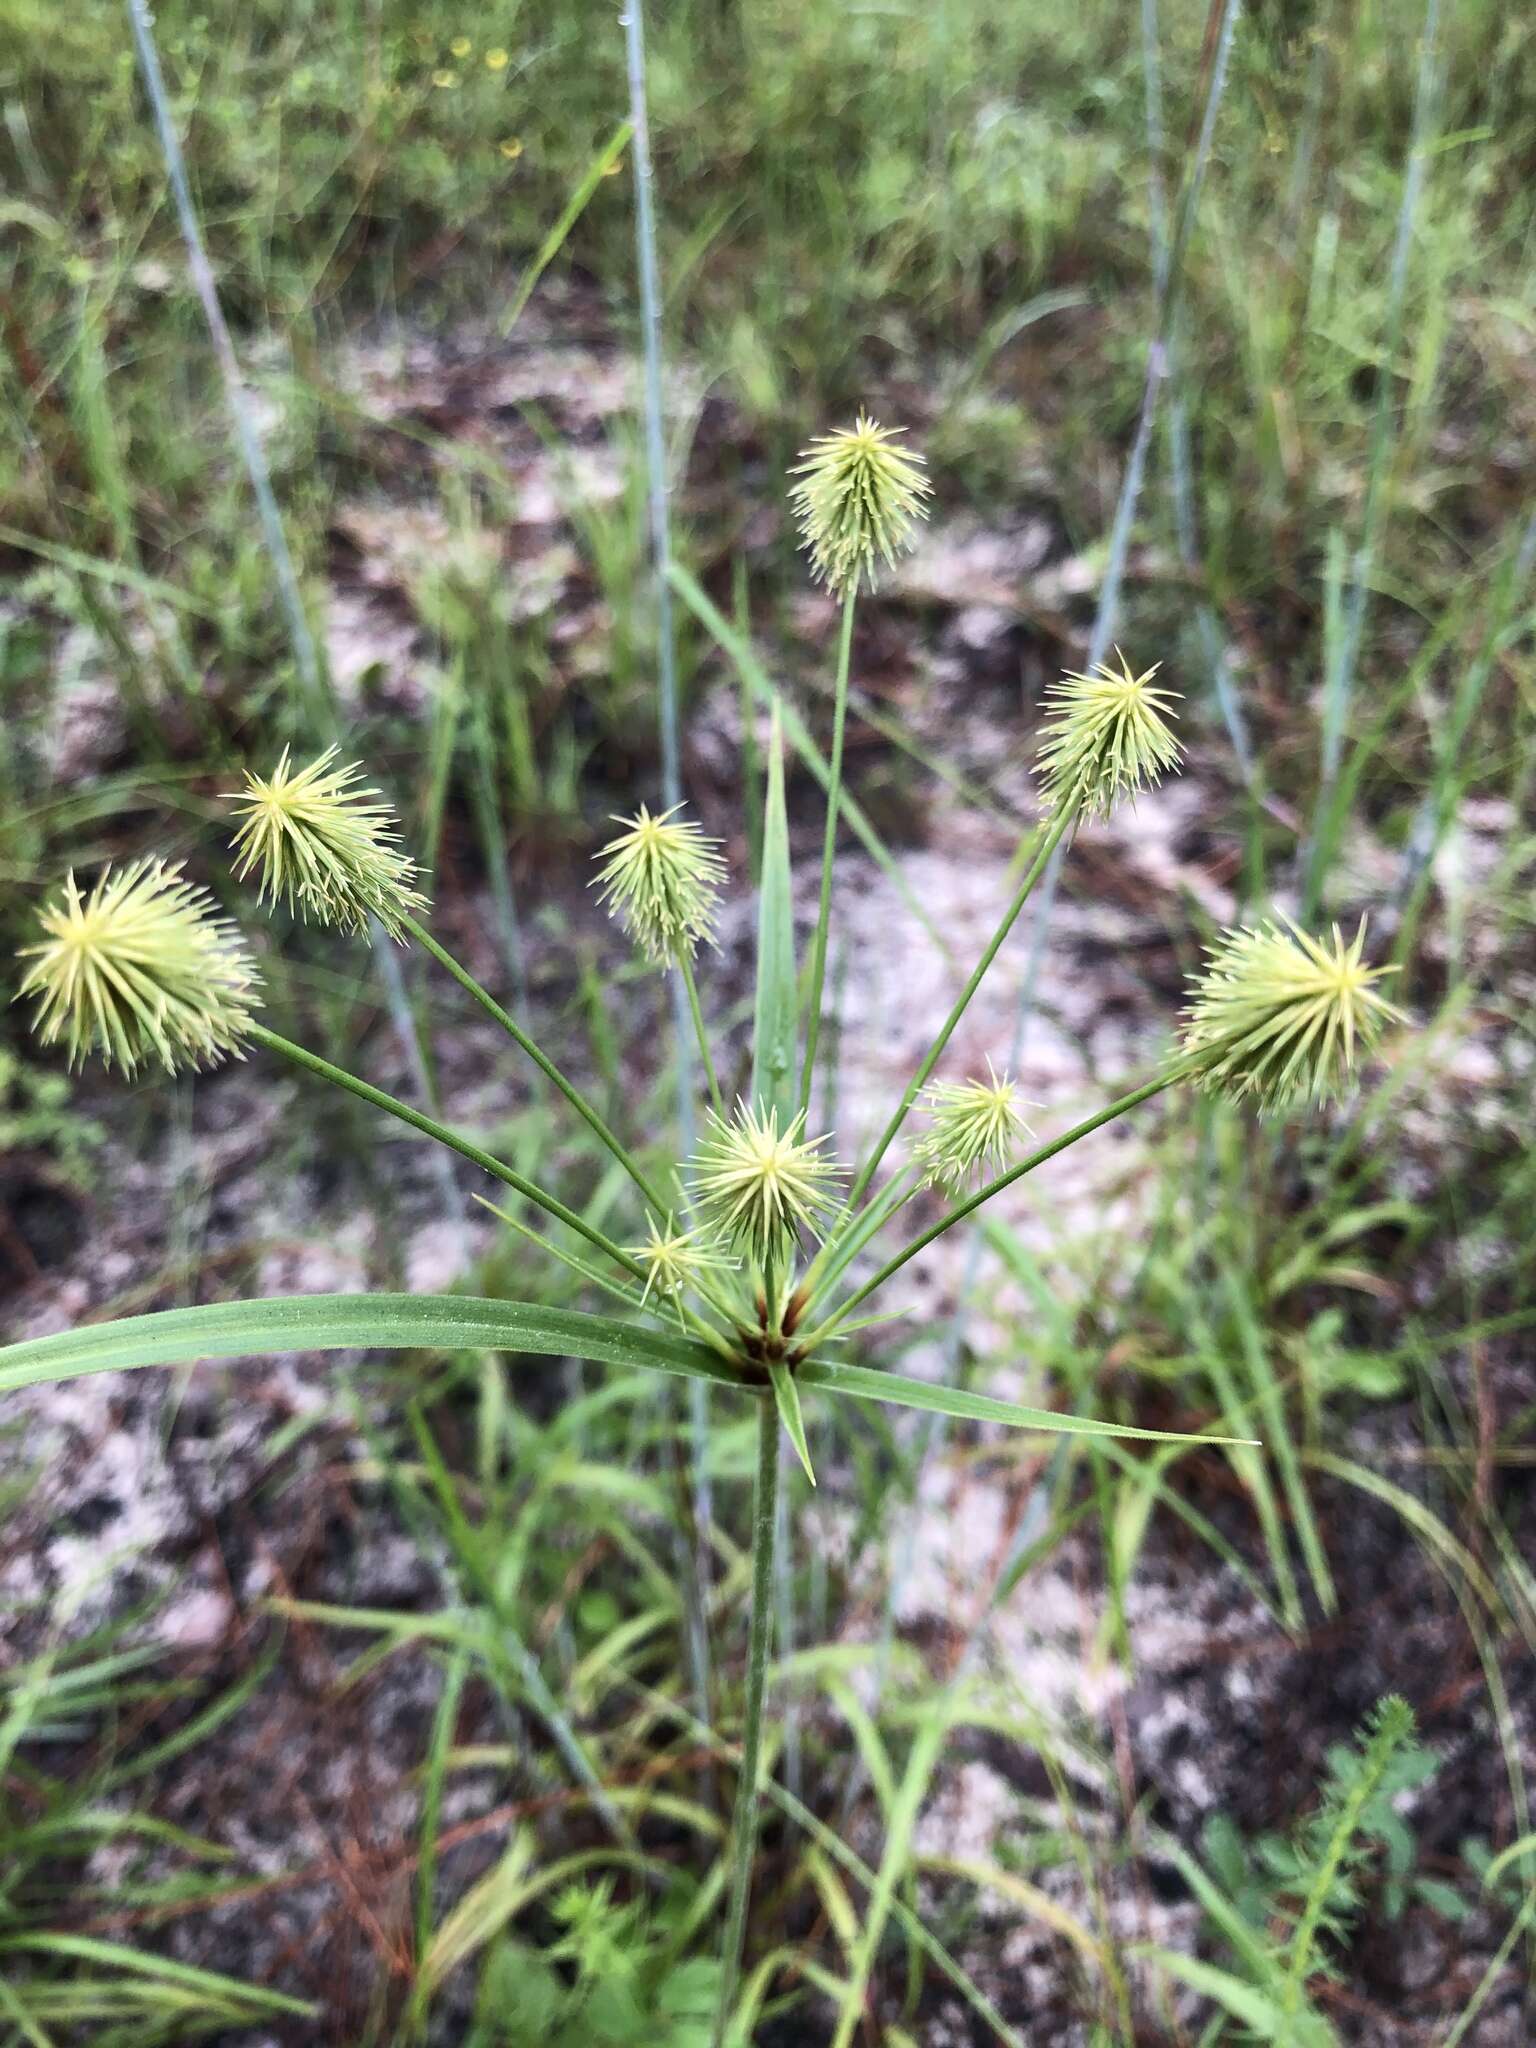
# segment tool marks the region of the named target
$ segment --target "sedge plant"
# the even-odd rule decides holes
[[[345,936],[382,928],[396,943],[420,946],[508,1036],[620,1166],[630,1185],[632,1227],[621,1236],[463,1134],[267,1027],[259,1018],[260,972],[246,941],[176,867],[154,860],[103,873],[87,891],[69,876],[24,955],[20,995],[34,1002],[37,1034],[78,1061],[93,1052],[129,1075],[151,1066],[173,1073],[259,1049],[359,1098],[469,1161],[537,1212],[538,1228],[518,1222],[611,1304],[606,1314],[455,1295],[333,1295],[176,1309],[78,1329],[0,1349],[0,1390],[102,1370],[292,1349],[443,1347],[636,1365],[725,1389],[758,1412],[748,1648],[714,2040],[730,2032],[750,1902],[776,1558],[781,1431],[814,1482],[801,1406],[804,1395],[882,1402],[1035,1431],[1168,1440],[1165,1433],[998,1399],[850,1362],[846,1340],[885,1314],[865,1307],[939,1238],[1091,1132],[1181,1082],[1252,1100],[1265,1113],[1338,1095],[1394,1016],[1358,934],[1315,936],[1282,919],[1220,936],[1194,988],[1178,1047],[1153,1072],[1068,1129],[1037,1141],[1008,1074],[935,1076],[956,1029],[1058,845],[1178,767],[1174,693],[1123,659],[1055,685],[1037,761],[1041,818],[1022,861],[1023,881],[862,1162],[811,1123],[841,790],[842,739],[858,592],[909,544],[928,489],[920,460],[866,416],[807,450],[792,489],[812,567],[842,608],[823,855],[805,1004],[797,965],[780,725],[776,712],[766,760],[752,1065],[745,1093],[726,1099],[694,965],[711,942],[727,870],[723,851],[675,806],[629,816],[600,856],[596,887],[643,963],[681,974],[708,1100],[698,1144],[662,1169],[645,1165],[531,1032],[432,934],[426,890],[385,800],[331,750],[302,768],[285,756],[231,799],[236,870],[265,900]]]

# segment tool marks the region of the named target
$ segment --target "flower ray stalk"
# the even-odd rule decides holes
[[[1111,1120],[1140,1105],[1198,1068],[1205,1057],[1196,1053],[1168,1066],[1148,1081],[1038,1149],[1007,1172],[994,1178],[902,1248],[870,1279],[849,1296],[827,1320],[806,1333],[801,1341],[808,1352],[831,1336],[859,1305],[926,1247],[1003,1190]]]
[[[643,1284],[646,1275],[640,1263],[575,1211],[482,1148],[432,1118],[264,1026],[252,1022],[246,1034],[250,1042],[264,1047],[316,1076],[337,1085],[443,1145],[490,1174],[576,1232]]]
[[[1070,830],[1077,809],[1071,802],[1063,802],[1037,835],[1036,851],[1014,897],[930,1047],[909,1082],[896,1109],[850,1191],[848,1206],[853,1211],[869,1188],[885,1156],[900,1131],[996,957],[1023,910],[1064,835]]]
[[[715,1114],[723,1118],[725,1111],[724,1099],[709,1044],[691,959],[685,952],[680,954],[675,964],[675,971],[681,983]]]
[[[818,914],[814,940],[800,1103],[802,1113],[809,1113],[821,1025],[835,851],[841,796],[843,755],[853,629],[858,595],[856,583],[847,590],[843,601],[834,696],[834,721],[829,770]]]
[[[509,1036],[546,1076],[630,1177],[652,1211],[664,1218],[669,1206],[630,1153],[579,1088],[558,1067],[527,1032],[416,918],[407,916],[404,929],[424,948]]]

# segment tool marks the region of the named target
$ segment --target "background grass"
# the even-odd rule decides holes
[[[872,1417],[818,1422],[835,1482],[801,1583],[785,1589],[776,1792],[747,1987],[765,2042],[833,2038],[829,2016],[868,1971],[867,2038],[1232,2041],[1284,1998],[1291,1935],[1329,1863],[1339,1742],[1391,1686],[1419,1711],[1390,1784],[1431,1788],[1407,1820],[1361,1798],[1353,1897],[1330,1897],[1338,1987],[1307,2005],[1348,2039],[1524,2040],[1526,1871],[1494,1853],[1531,1832],[1532,506],[1536,503],[1536,24],[1490,0],[1255,5],[1239,29],[1132,555],[1124,640],[1159,655],[1185,695],[1202,811],[1182,843],[1226,888],[1372,916],[1418,1030],[1347,1116],[1261,1133],[1216,1106],[1169,1114],[1135,1177],[1136,1221],[1061,1235],[1047,1266],[1037,1240],[1000,1221],[948,1367],[983,1381],[1024,1350],[1062,1402],[1167,1425],[1216,1417],[1266,1449],[1230,1460],[939,1442]],[[492,1360],[345,1373],[325,1406],[267,1422],[260,1459],[221,1497],[226,1551],[300,1535],[198,1655],[166,1651],[154,1611],[173,1597],[114,1554],[110,1599],[67,1610],[23,1568],[5,1582],[0,2040],[699,2040],[714,1994],[710,1933],[738,1707],[745,1428],[718,1433],[711,1635],[719,1648],[709,1726],[692,1718],[679,1561],[691,1553],[682,1432],[639,1388],[575,1369],[526,1395]],[[621,368],[635,333],[631,192],[626,174],[592,191],[519,313],[525,282],[626,112],[622,41],[609,8],[164,6],[157,33],[220,286],[349,735],[394,788],[440,895],[503,987],[525,982],[564,1058],[641,1132],[669,1113],[649,996],[580,910],[583,855],[614,802],[655,793],[655,677],[640,442]],[[1182,0],[1154,22],[1159,120],[1149,122],[1144,13],[1110,2],[827,8],[749,0],[658,8],[650,31],[679,552],[821,728],[820,615],[806,609],[781,478],[807,436],[867,401],[908,422],[934,470],[940,533],[1013,537],[1037,527],[1052,576],[991,579],[942,565],[869,609],[854,789],[899,852],[956,788],[1005,818],[1042,681],[1081,654],[1155,327],[1154,236],[1190,136],[1215,17]],[[310,729],[189,286],[124,16],[110,0],[0,0],[0,930],[8,951],[66,866],[144,849],[188,853],[217,889],[217,794]],[[233,1291],[308,1230],[392,1281],[424,1216],[458,1231],[442,1189],[349,1108],[314,1108],[242,1076],[223,1096],[69,1085],[18,1030],[0,1055],[7,1306],[23,1321],[90,1269],[91,1310]],[[1134,1667],[1141,1586],[1222,1587],[1269,1619],[1278,1678],[1246,1709],[1194,1672],[1234,1811],[1138,1779],[1120,1730],[1049,1713],[1003,1670],[980,1622],[926,1645],[901,1618],[934,1471],[1009,1475],[1015,1515],[980,1580],[982,1616],[1062,1559],[1093,1590],[1093,1653]],[[430,1082],[604,1217],[621,1190],[500,1068],[456,1036],[443,997],[411,976]],[[298,936],[271,953],[271,1006],[332,1051],[395,1058],[367,963]],[[682,639],[695,792],[746,854],[751,789],[740,778],[727,671],[691,624]],[[1000,1847],[935,1851],[919,1817],[988,1758],[1009,1760],[1017,1802]],[[921,716],[955,617],[981,600],[1007,613],[962,664],[975,730]],[[577,1299],[515,1237],[451,1239],[473,1285]],[[1162,950],[1110,968],[1165,992],[1207,919],[1175,884],[1156,907]],[[17,1438],[15,1556],[49,1534],[45,1444]],[[999,1911],[1047,1944],[1050,1991],[997,1961]],[[278,1775],[304,1844],[262,1841],[273,1756],[313,1758]],[[212,1141],[243,1110],[262,1136],[254,1178]],[[196,1416],[178,1387],[150,1429],[173,1439]],[[1181,1977],[1147,1902],[1178,1905]],[[526,480],[537,457],[554,509],[530,519]],[[593,364],[620,364],[619,398],[593,401]],[[604,1787],[621,1839],[586,1794],[578,1757]]]

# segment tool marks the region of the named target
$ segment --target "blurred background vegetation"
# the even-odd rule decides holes
[[[1055,1453],[830,1420],[812,1567],[786,1594],[780,1774],[754,1936],[761,2043],[820,2042],[871,1926],[878,1950],[861,2040],[1088,2042],[1528,2041],[1536,1618],[1531,1491],[1536,493],[1536,18],[1485,0],[1254,0],[1237,29],[1122,601],[1121,639],[1184,692],[1193,801],[1159,877],[1119,846],[1090,852],[1061,917],[1084,987],[1165,1022],[1214,900],[1371,920],[1417,1029],[1349,1114],[1262,1132],[1211,1104],[1168,1109],[1126,1170],[1138,1199],[1051,1241],[1007,1218],[942,1319],[945,1370],[1032,1373],[1061,1402],[1169,1426],[1207,1418],[1266,1439],[1262,1455]],[[572,1373],[525,1399],[492,1361],[438,1359],[105,1391],[9,1419],[0,1681],[0,2041],[703,2042],[721,1813],[715,1735],[689,1718],[680,1422],[628,1381]],[[647,567],[624,36],[607,4],[165,3],[155,28],[202,222],[347,740],[396,797],[448,923],[635,1127],[661,1141],[671,1107],[649,985],[621,966],[585,902],[586,857],[613,807],[656,794],[655,620]],[[1156,326],[1156,247],[1205,96],[1219,11],[1197,1],[669,1],[648,21],[678,555],[821,730],[828,630],[782,510],[793,451],[861,404],[910,428],[936,483],[932,540],[861,625],[851,760],[872,843],[923,897],[960,799],[1016,832],[1043,682],[1082,659]],[[112,0],[0,0],[0,941],[8,959],[63,870],[148,850],[182,856],[234,906],[217,801],[242,765],[316,736],[180,239],[123,9]],[[72,1081],[0,1021],[0,1302],[8,1326],[237,1291],[448,1276],[528,1295],[552,1281],[391,1138],[256,1071],[171,1090]],[[619,1191],[421,979],[296,932],[267,952],[270,1006],[320,1044],[409,1072],[409,1020],[427,1054],[413,1081],[601,1207]],[[756,730],[730,664],[682,614],[686,779],[706,822],[749,860]],[[1000,1519],[972,1612],[947,1635],[902,1605],[943,1484],[979,1488]],[[715,1441],[714,1727],[730,1733],[739,1674],[745,1431]],[[992,1614],[1045,1612],[1074,1587],[1083,1685],[1064,1705]],[[638,1829],[645,1877],[613,1855],[567,1764],[578,1738]],[[1302,2012],[1284,2006],[1306,1909],[1323,1926]],[[1354,1732],[1394,1689],[1416,1709],[1417,1733]],[[1161,1623],[1187,1610],[1207,1632],[1169,1651]],[[923,1831],[947,1803],[995,1822]]]

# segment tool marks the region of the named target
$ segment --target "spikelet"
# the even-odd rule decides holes
[[[373,918],[395,939],[402,938],[407,918],[427,907],[412,860],[398,848],[395,814],[374,789],[361,786],[362,770],[357,764],[337,766],[334,745],[303,769],[293,769],[287,748],[269,779],[248,773],[244,789],[230,801],[244,815],[233,843],[239,878],[257,870],[263,899],[283,902],[308,921],[364,934]]]
[[[712,1228],[761,1266],[803,1232],[815,1234],[836,1207],[834,1190],[843,1170],[821,1154],[828,1138],[804,1139],[804,1111],[797,1113],[781,1133],[775,1109],[754,1111],[741,1101],[728,1121],[712,1113],[692,1166],[701,1208]]]
[[[911,543],[916,523],[927,515],[922,501],[931,493],[921,458],[895,444],[902,429],[884,429],[861,410],[854,428],[837,430],[813,441],[792,473],[801,479],[791,490],[791,500],[814,576],[841,597],[858,588],[861,578],[873,588],[880,557],[888,567]]]
[[[700,940],[712,942],[718,893],[726,871],[716,846],[696,825],[677,816],[680,805],[655,816],[643,805],[634,817],[616,820],[627,829],[600,851],[599,898],[625,927],[645,957],[659,966],[692,954]]]
[[[1048,811],[1073,806],[1082,817],[1105,816],[1123,799],[1131,799],[1177,765],[1181,751],[1168,723],[1175,694],[1152,687],[1158,665],[1136,676],[1118,649],[1119,672],[1101,662],[1090,676],[1070,673],[1046,692],[1051,709],[1037,763]]]
[[[1368,1055],[1387,1024],[1403,1017],[1374,986],[1393,970],[1364,964],[1365,919],[1348,945],[1335,924],[1329,941],[1315,938],[1287,919],[1226,932],[1210,950],[1207,965],[1196,985],[1183,1032],[1184,1052],[1206,1058],[1199,1077],[1206,1088],[1238,1098],[1252,1097],[1264,1111],[1276,1111],[1302,1096],[1321,1102],[1344,1093],[1359,1060]]]
[[[64,1040],[73,1065],[94,1050],[127,1074],[155,1061],[171,1072],[215,1063],[222,1056],[239,1054],[251,1020],[258,975],[241,939],[205,891],[183,880],[179,865],[151,859],[104,871],[88,896],[83,896],[72,873],[40,916],[44,938],[20,955],[30,962],[18,994],[36,999],[34,1027],[43,1044]]]

